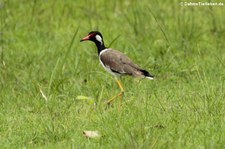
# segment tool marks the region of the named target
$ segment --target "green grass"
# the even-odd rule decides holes
[[[45,0],[39,1],[11,0],[0,2],[1,19],[0,54],[0,148],[148,148],[178,148],[225,148],[225,57],[225,27],[224,6],[181,6],[177,0],[162,2],[145,0],[141,1],[105,1],[101,0],[95,1],[61,1]],[[106,109],[105,101],[120,91],[112,77],[100,66],[95,45],[89,42],[79,43],[80,39],[88,34],[92,30],[98,30],[102,32],[106,44],[125,53],[141,66],[155,75],[155,81],[144,79],[139,81],[130,77],[123,77],[122,81],[125,89],[125,93],[122,110],[118,112],[119,99],[115,102],[114,107]],[[102,134],[102,138],[90,139],[85,138],[82,133],[85,130],[97,130]],[[92,98],[87,100],[77,99],[77,96],[86,96]]]

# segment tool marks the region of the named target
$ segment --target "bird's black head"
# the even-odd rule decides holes
[[[80,40],[81,42],[84,41],[90,40],[91,41],[95,42],[97,44],[103,45],[104,43],[103,42],[103,38],[100,32],[98,31],[92,31],[88,34],[89,35],[85,37]]]
[[[99,31],[91,31],[88,35],[80,40],[81,42],[84,41],[89,41],[87,40],[94,42],[96,45],[98,50],[98,54],[100,54],[100,52],[106,48],[104,44],[103,37]]]

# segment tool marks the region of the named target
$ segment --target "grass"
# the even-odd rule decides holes
[[[74,1],[20,1],[13,0],[0,2],[1,19],[0,62],[0,148],[7,148],[153,148],[225,148],[225,142],[225,111],[225,97],[224,93],[225,71],[225,43],[225,29],[224,6],[182,6],[175,0],[164,2],[154,1],[150,2],[146,0],[142,1]],[[79,43],[80,39],[88,34],[92,30],[100,30],[104,36],[106,44],[125,53],[144,68],[155,74],[155,81],[145,79],[138,81],[129,77],[121,78],[126,92],[123,103],[123,108],[119,113],[117,108],[119,101],[115,102],[115,106],[106,110],[105,101],[120,91],[111,76],[100,66],[95,45],[91,43]],[[97,130],[102,134],[102,138],[88,139],[81,134],[85,130]],[[76,98],[79,96],[87,96],[85,100]]]

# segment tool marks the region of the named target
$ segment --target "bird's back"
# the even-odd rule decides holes
[[[108,68],[115,73],[130,75],[137,77],[144,77],[144,75],[141,68],[136,64],[131,61],[131,59],[121,52],[116,50],[114,50],[110,48],[111,49],[106,49],[101,52],[100,54],[100,58],[104,65]]]

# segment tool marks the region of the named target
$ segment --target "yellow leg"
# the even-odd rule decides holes
[[[121,91],[119,94],[113,97],[109,100],[108,99],[107,104],[109,104],[113,101],[114,101],[115,98],[119,96],[120,96],[121,100],[120,99],[119,111],[122,104],[122,102],[124,91],[124,89],[121,82],[117,79],[116,80],[116,81]]]
[[[117,79],[116,80],[116,81],[121,90],[121,92],[124,92],[124,90],[121,82]]]

